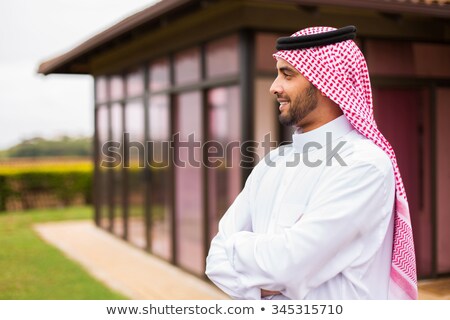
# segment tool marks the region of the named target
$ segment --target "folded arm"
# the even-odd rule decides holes
[[[252,228],[249,197],[252,176],[251,174],[246,183],[244,188],[224,215],[220,221],[218,234],[212,240],[206,263],[206,275],[221,289],[226,293],[235,299],[261,299],[261,291],[258,286],[250,287],[245,283],[245,276],[235,270],[230,262],[226,253],[228,242],[232,235],[242,231],[252,232]]]
[[[374,229],[379,224],[385,211],[386,193],[385,176],[371,164],[362,163],[347,167],[336,169],[327,179],[327,183],[321,185],[311,198],[307,211],[297,223],[280,234],[257,234],[250,231],[242,231],[235,233],[227,240],[226,253],[232,269],[239,274],[246,287],[263,287],[267,289],[281,291],[283,295],[292,299],[303,299],[310,290],[324,283],[344,270],[359,257],[363,249],[361,241],[357,241],[364,233]]]

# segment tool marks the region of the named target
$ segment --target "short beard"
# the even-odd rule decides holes
[[[317,90],[311,83],[310,86],[304,90],[304,93],[298,96],[291,104],[287,115],[283,115],[283,113],[280,113],[279,118],[280,123],[285,126],[295,126],[317,107],[317,98],[316,94]]]

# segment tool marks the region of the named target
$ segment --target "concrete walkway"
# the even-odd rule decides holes
[[[212,285],[192,275],[187,273],[160,259],[153,256],[98,228],[90,221],[73,221],[38,224],[33,227],[42,238],[62,251],[65,255],[79,263],[93,276],[114,290],[132,299],[165,300],[179,300],[190,299],[197,300],[220,299],[227,299],[226,295]]]
[[[442,278],[444,279],[423,280],[419,281],[419,299],[426,300],[450,300],[450,278]]]
[[[81,264],[89,273],[113,289],[132,299],[159,300],[178,300],[189,299],[196,300],[219,299],[229,299],[215,287],[200,279],[177,268],[172,265],[141,250],[136,248],[122,240],[97,227],[90,221],[71,221],[69,222],[61,222],[38,224],[34,228],[43,239],[61,250],[65,255]],[[450,299],[450,279],[419,281],[419,299]]]

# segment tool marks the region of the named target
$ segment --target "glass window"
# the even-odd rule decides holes
[[[414,75],[414,61],[412,47],[412,43],[408,42],[399,42],[380,40],[367,40],[365,44],[365,55],[369,69],[371,75],[400,75],[409,76]]]
[[[144,167],[145,161],[144,137],[145,127],[144,108],[141,100],[136,100],[127,103],[125,109],[125,132],[129,134],[129,141],[125,141],[125,157],[129,157],[125,160],[124,164],[129,160],[127,171],[128,183],[128,190],[127,199],[129,216],[128,225],[128,237],[129,241],[139,247],[146,248],[146,236],[144,209],[145,202],[144,197],[145,184],[144,183]]]
[[[267,33],[256,33],[255,45],[256,51],[255,49],[256,61],[256,69],[259,71],[265,71],[272,72],[276,75],[276,62],[272,55],[276,52],[276,41],[279,37],[286,36],[286,35]]]
[[[125,123],[125,132],[129,134],[130,148],[127,149],[130,151],[130,162],[139,160],[143,156],[137,153],[141,150],[141,145],[143,145],[145,141],[145,126],[144,109],[142,101],[140,99],[127,102],[125,110],[126,110]]]
[[[117,75],[110,77],[110,90],[111,100],[116,100],[123,99],[124,97],[124,82],[122,76],[118,75]]]
[[[106,76],[99,76],[101,77],[96,77],[95,84],[95,90],[96,102],[98,103],[102,103],[107,101],[108,99],[107,84],[108,82]]]
[[[134,97],[142,95],[144,92],[144,73],[142,68],[135,68],[128,73],[126,77],[126,82],[127,96],[130,97]]]
[[[201,148],[185,147],[176,144],[174,157],[175,175],[175,190],[177,237],[177,260],[179,265],[199,275],[203,275],[204,271],[204,257],[205,259],[203,232],[203,195],[201,157]],[[179,135],[180,141],[188,142],[191,135],[194,141],[202,141],[202,115],[201,96],[200,92],[191,92],[181,94],[176,97],[176,131]]]
[[[192,83],[200,81],[201,77],[200,56],[200,52],[199,48],[193,48],[176,54],[175,59],[175,83],[178,85]]]
[[[234,35],[207,44],[206,49],[206,70],[208,78],[212,78],[220,76],[237,74],[239,69],[238,50],[238,37]]]
[[[432,271],[431,258],[432,247],[431,236],[432,232],[431,225],[425,221],[431,221],[430,209],[426,209],[424,204],[428,202],[427,197],[427,191],[430,184],[424,178],[428,169],[423,163],[430,163],[428,142],[429,132],[428,122],[423,121],[428,117],[427,103],[429,95],[428,90],[419,88],[374,88],[373,93],[375,109],[374,114],[378,127],[394,149],[408,199],[411,221],[414,228],[414,240],[417,257],[417,268],[419,276],[429,276]]]
[[[436,184],[437,185],[436,204],[436,213],[438,223],[436,227],[437,257],[437,272],[440,274],[448,274],[450,271],[450,235],[449,231],[450,219],[450,199],[449,195],[450,185],[450,168],[448,164],[450,155],[450,127],[447,120],[450,119],[450,88],[441,87],[436,89],[436,151],[436,172],[438,172]]]
[[[149,71],[149,79],[150,79],[149,83],[151,91],[156,91],[165,89],[170,86],[170,68],[169,59],[165,58],[153,62],[150,66]]]
[[[97,135],[99,151],[98,176],[97,175],[98,180],[96,186],[97,188],[96,193],[98,197],[99,222],[101,227],[105,228],[105,229],[109,227],[108,217],[109,211],[108,201],[109,197],[109,175],[108,173],[110,169],[106,167],[101,165],[102,160],[106,159],[107,155],[102,153],[103,149],[102,147],[109,139],[109,120],[108,109],[107,105],[101,105],[96,109],[97,115],[96,119]]]
[[[439,44],[421,43],[381,40],[366,40],[366,56],[369,69],[372,75],[412,76],[419,77],[431,77],[437,78],[450,76],[450,49],[450,45]]]
[[[149,195],[151,206],[151,214],[152,224],[151,235],[152,253],[171,261],[172,256],[172,239],[171,235],[172,231],[171,184],[171,179],[169,163],[169,157],[170,125],[169,98],[166,94],[159,96],[151,96],[149,106],[149,126],[150,140],[152,144],[151,158],[149,162],[151,173],[151,186]]]
[[[153,166],[165,166],[168,165],[163,163],[166,159],[168,155],[162,152],[162,146],[159,146],[159,144],[165,143],[171,140],[170,133],[170,115],[169,96],[165,95],[159,95],[157,96],[153,96],[150,98],[149,121],[149,126],[150,140],[158,146],[152,149],[153,151],[152,161],[150,161],[150,164],[157,163]]]
[[[208,193],[209,234],[210,240],[218,232],[217,227],[220,219],[239,193],[241,189],[240,149],[241,133],[241,112],[239,99],[240,93],[238,86],[211,89],[208,93],[208,106],[209,110],[208,123],[209,142],[207,151]]]
[[[254,163],[258,163],[269,151],[269,145],[263,145],[263,142],[268,140],[276,142],[282,142],[284,138],[282,135],[280,138],[280,130],[278,116],[280,112],[278,108],[279,106],[275,96],[269,92],[269,89],[274,79],[275,78],[257,78],[255,82],[254,105],[254,128],[253,132],[257,146],[256,153],[257,151],[257,159],[255,159]],[[270,144],[270,148],[275,148],[277,144]]]
[[[450,77],[450,45],[438,44],[418,43],[413,44],[414,58],[416,69],[417,76],[426,77],[437,77],[435,78],[444,77]]]

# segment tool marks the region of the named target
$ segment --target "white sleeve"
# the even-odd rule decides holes
[[[303,299],[311,289],[318,287],[344,270],[361,255],[364,248],[361,238],[368,233],[377,231],[377,227],[389,211],[386,207],[387,198],[386,175],[373,165],[366,163],[354,163],[349,166],[330,170],[325,177],[327,183],[321,183],[312,196],[306,211],[300,220],[290,228],[286,228],[281,234],[257,234],[244,231],[234,234],[229,240],[227,254],[233,268],[245,278],[248,287],[258,286],[270,290],[277,290],[287,297],[293,299]]]
[[[242,275],[235,270],[228,259],[226,252],[226,247],[231,236],[241,231],[251,232],[252,228],[249,197],[250,197],[250,188],[253,172],[247,180],[244,188],[224,215],[220,221],[218,234],[213,238],[206,261],[206,274],[210,280],[226,293],[235,299],[261,299],[261,290],[257,287],[248,287],[241,282]]]

